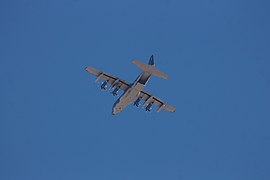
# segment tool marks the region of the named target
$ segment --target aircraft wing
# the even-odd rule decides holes
[[[176,110],[176,108],[175,108],[163,101],[157,97],[152,95],[149,93],[145,91],[141,91],[139,97],[141,97],[141,99],[145,100],[144,104],[142,105],[148,105],[146,104],[152,103],[158,107],[157,112],[160,112],[162,110],[166,110],[170,112],[175,112]]]
[[[108,81],[106,82],[112,85],[111,86],[110,88],[115,87],[113,86],[118,86],[121,90],[125,91],[130,87],[130,83],[127,82],[116,77],[109,74],[96,69],[90,66],[89,65],[86,69],[86,71],[87,71],[92,74],[96,76],[97,76],[96,82],[98,82],[100,80]]]

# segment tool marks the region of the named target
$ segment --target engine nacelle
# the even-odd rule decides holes
[[[152,108],[151,108],[153,104],[153,102],[152,102],[147,105],[145,110],[149,112],[150,112]]]
[[[120,87],[116,87],[112,92],[113,96],[117,96],[118,94],[118,90],[119,92]]]
[[[142,98],[141,97],[137,98],[138,99],[134,102],[134,106],[139,107],[139,102],[140,102]]]
[[[108,81],[104,81],[101,86],[101,89],[105,90],[106,88],[106,84],[107,86]]]

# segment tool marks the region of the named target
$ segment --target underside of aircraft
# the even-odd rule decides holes
[[[89,66],[85,70],[96,76],[96,82],[103,80],[103,82],[101,85],[101,89],[106,90],[107,86],[110,91],[112,89],[112,94],[117,97],[119,90],[125,91],[124,92],[113,105],[112,112],[113,115],[117,114],[123,111],[125,107],[133,103],[133,105],[139,107],[141,101],[145,101],[141,106],[145,106],[145,110],[150,112],[153,105],[157,106],[157,112],[160,112],[162,110],[166,110],[170,112],[175,112],[176,109],[168,104],[157,97],[143,90],[152,75],[161,78],[166,79],[169,77],[160,71],[155,67],[154,58],[152,54],[148,63],[146,64],[138,60],[133,60],[133,63],[140,68],[142,72],[133,83],[129,83],[124,80],[101,71]],[[108,83],[110,86],[108,87]]]

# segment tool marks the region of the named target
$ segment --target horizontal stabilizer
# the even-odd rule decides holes
[[[155,76],[165,79],[169,78],[168,77],[167,75],[158,70],[155,66],[143,63],[143,62],[137,60],[133,60],[133,63],[137,66],[143,71]]]

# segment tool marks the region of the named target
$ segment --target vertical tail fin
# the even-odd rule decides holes
[[[149,63],[147,64],[155,66],[154,60],[154,56],[152,54],[149,60]]]

